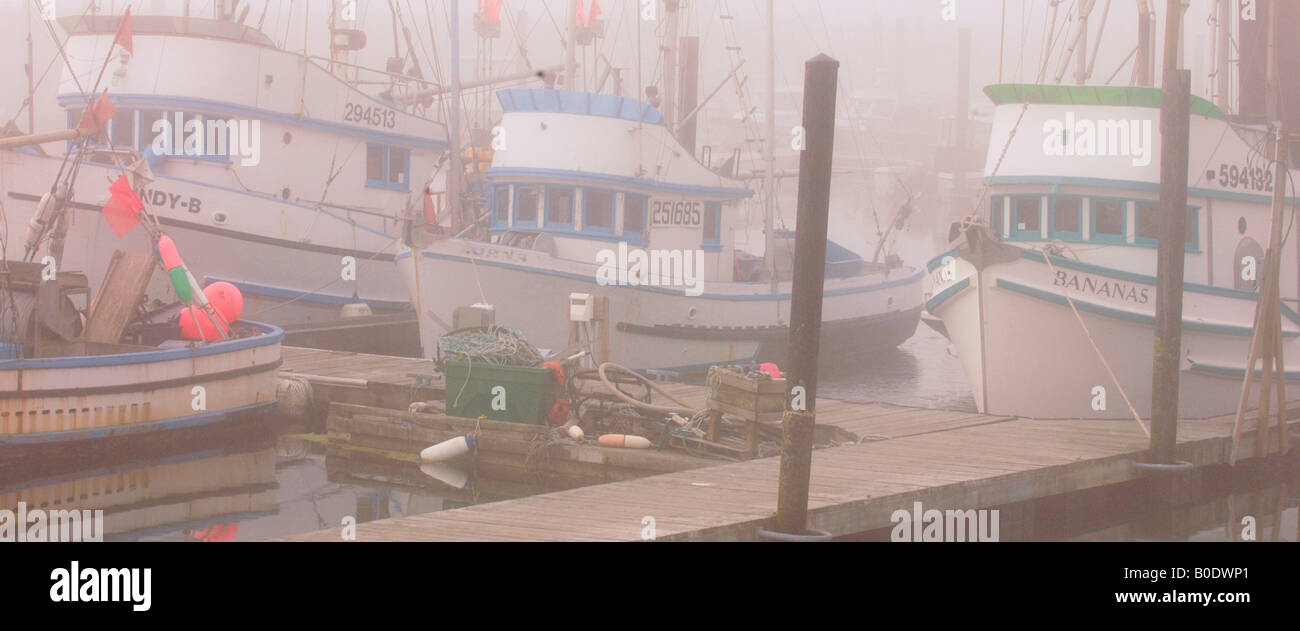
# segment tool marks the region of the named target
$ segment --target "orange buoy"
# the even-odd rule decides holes
[[[618,434],[606,434],[599,437],[598,442],[601,446],[623,448],[642,449],[652,447],[651,441],[644,437],[634,435]]]

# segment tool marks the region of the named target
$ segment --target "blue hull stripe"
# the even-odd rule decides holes
[[[1242,367],[1233,367],[1192,362],[1188,370],[1192,372],[1229,378],[1239,381],[1243,379],[1245,375],[1245,369]],[[1300,371],[1286,371],[1286,381],[1300,381]],[[1263,373],[1262,368],[1256,368],[1254,372],[1256,377],[1262,377]]]
[[[944,302],[953,296],[969,287],[971,278],[967,277],[940,292],[927,301],[925,306],[926,310],[932,314]]]
[[[213,342],[197,347],[100,355],[0,360],[0,370],[35,370],[106,366],[131,365],[201,357],[226,353],[281,343],[284,335],[283,329],[272,325],[246,321],[237,321],[237,323],[254,327],[263,333],[257,336]]]
[[[1051,256],[1052,265],[1113,278],[1157,286],[1157,277],[1115,269],[1056,256]],[[1247,300],[1254,302],[1258,300],[1258,293],[1251,291],[1184,282],[1184,292],[1195,293]],[[1281,308],[1284,315],[1295,324],[1300,325],[1300,314],[1283,302]],[[1024,249],[1020,255],[1024,258],[1038,262],[1045,262],[1044,256],[1040,251]]]
[[[67,431],[0,435],[0,446],[22,446],[97,439],[165,431],[203,426],[223,421],[233,414],[265,408],[272,405],[276,402],[273,400],[254,404],[189,416],[124,426],[109,427]]]
[[[1113,318],[1126,320],[1152,326],[1155,324],[1155,316],[1135,313],[1103,306],[1085,301],[1076,300],[1075,305],[1079,310]],[[1063,295],[1046,291],[1000,278],[996,281],[998,287],[1068,307],[1069,303]],[[1183,319],[1183,329],[1212,333],[1252,337],[1254,330],[1250,327],[1199,322]],[[1284,332],[1285,337],[1300,337],[1300,332]]]

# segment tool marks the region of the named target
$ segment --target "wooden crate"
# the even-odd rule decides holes
[[[744,421],[746,426],[747,448],[750,455],[756,454],[759,437],[759,424],[780,422],[784,413],[787,384],[785,380],[768,378],[752,379],[728,369],[714,366],[710,368],[708,377],[709,391],[705,406],[713,413],[710,422],[709,439],[716,441],[720,430],[721,419],[724,414]]]

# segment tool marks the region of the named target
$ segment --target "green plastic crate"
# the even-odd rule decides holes
[[[504,366],[459,360],[445,360],[443,369],[446,379],[446,410],[449,415],[468,418],[485,417],[494,420],[533,424],[543,424],[557,397],[553,374],[549,369],[517,366]],[[496,385],[505,388],[505,410],[492,410],[492,390]]]

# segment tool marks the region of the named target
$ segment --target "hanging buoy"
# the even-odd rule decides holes
[[[568,427],[567,432],[570,438],[574,440],[582,440],[585,434],[585,433],[582,427],[577,425],[572,425]]]
[[[477,439],[471,436],[458,436],[426,448],[420,452],[420,462],[439,462],[470,453],[477,444]]]
[[[610,447],[641,449],[652,447],[651,441],[646,438],[634,435],[616,434],[606,434],[600,436],[598,440],[599,444],[603,446]]]
[[[164,234],[158,240],[158,249],[160,257],[167,272],[177,296],[184,305],[192,304],[193,294],[188,275],[183,262],[174,243],[170,237]]]

